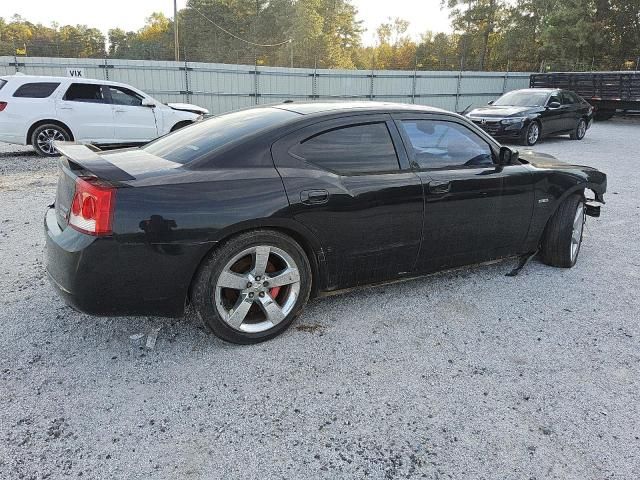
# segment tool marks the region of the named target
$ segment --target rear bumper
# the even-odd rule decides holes
[[[46,271],[53,285],[65,302],[77,310],[92,315],[151,315],[175,317],[183,314],[193,266],[183,264],[182,271],[175,269],[173,262],[161,253],[154,253],[148,244],[123,244],[112,237],[95,237],[81,233],[69,227],[61,229],[57,222],[54,208],[49,208],[45,216],[46,249],[45,254]]]

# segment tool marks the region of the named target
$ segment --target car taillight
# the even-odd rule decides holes
[[[7,104],[7,102],[0,102],[0,112],[1,112],[6,108]]]
[[[115,188],[101,183],[98,179],[77,177],[76,181],[75,190],[69,214],[69,225],[80,232],[98,236],[103,235],[107,235],[112,233],[112,219],[115,202]]]

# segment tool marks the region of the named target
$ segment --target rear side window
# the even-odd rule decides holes
[[[419,168],[435,169],[444,168],[475,167],[491,166],[494,164],[492,151],[489,145],[476,133],[461,125],[453,122],[429,120],[404,120],[400,123],[411,144],[414,162],[418,164]]]
[[[2,79],[0,79],[0,91],[4,86],[5,84],[6,86],[7,81]]]
[[[27,83],[22,85],[14,92],[13,97],[24,98],[46,98],[50,96],[56,89],[61,83],[49,82],[39,82],[37,83]]]
[[[64,100],[71,101],[91,103],[106,103],[102,85],[96,84],[75,83],[70,85],[65,94]]]
[[[364,173],[370,173],[399,170],[399,164],[392,140],[385,122],[373,123],[346,126],[323,132],[307,139],[290,149],[290,154],[328,170],[341,174]]]

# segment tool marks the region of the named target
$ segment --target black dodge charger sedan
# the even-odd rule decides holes
[[[590,126],[593,118],[593,108],[589,103],[571,91],[555,89],[523,89],[509,92],[489,104],[489,106],[475,109],[467,113],[467,117],[494,137],[517,142],[529,146],[533,145],[541,138],[545,136],[569,134],[571,139],[581,140]]]
[[[189,301],[216,335],[231,342],[254,343],[271,338],[287,328],[310,297],[324,292],[398,279],[540,250],[543,262],[558,267],[573,267],[580,251],[585,215],[598,216],[606,186],[606,175],[592,168],[566,164],[544,155],[521,155],[501,145],[462,116],[437,109],[407,105],[366,102],[289,104],[259,107],[222,115],[183,129],[138,148],[101,152],[81,144],[56,143],[61,154],[56,202],[46,212],[46,271],[67,303],[84,312],[99,315],[181,315]]]

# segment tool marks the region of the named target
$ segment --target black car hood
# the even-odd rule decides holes
[[[494,106],[490,106],[474,109],[468,113],[469,116],[490,117],[504,118],[507,117],[527,115],[540,112],[543,107],[519,106]]]
[[[547,154],[533,151],[533,150],[526,149],[519,151],[519,157],[537,168],[569,168],[567,167],[575,168],[576,166],[559,160],[554,156]]]

